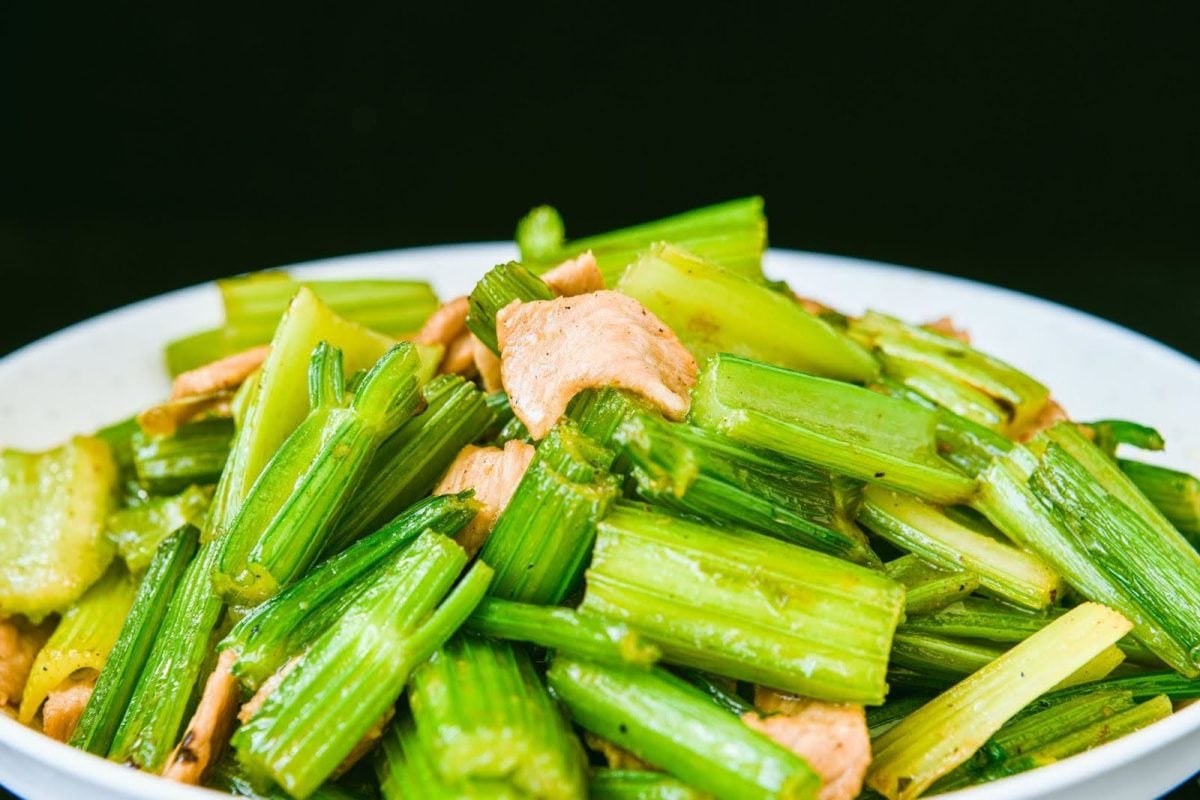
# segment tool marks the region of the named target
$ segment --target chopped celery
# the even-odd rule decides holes
[[[216,583],[229,600],[248,606],[263,601],[304,573],[324,548],[343,508],[363,477],[379,445],[413,415],[423,401],[416,375],[420,360],[411,345],[404,343],[391,348],[369,371],[351,400],[344,395],[341,353],[323,343],[314,350],[310,377],[311,413],[286,440],[255,483],[229,528]]]
[[[884,705],[866,708],[866,718],[871,738],[875,739],[904,719],[919,708],[927,703],[931,698],[925,695],[913,695],[888,700]]]
[[[419,735],[444,783],[455,785],[477,781],[488,781],[507,786],[517,795],[557,800],[586,797],[583,750],[540,680],[527,653],[509,643],[458,635],[412,674],[409,702]]]
[[[724,354],[713,357],[702,371],[693,397],[692,422],[725,434],[742,443],[820,465],[837,472],[875,482],[937,502],[958,503],[972,496],[976,483],[939,457],[935,448],[935,414],[926,408],[858,387]]]
[[[214,418],[185,424],[169,436],[152,436],[139,431],[133,438],[133,462],[138,479],[146,489],[155,494],[175,494],[190,486],[216,483],[228,457],[234,433],[233,423],[230,419]]]
[[[129,611],[138,587],[118,561],[77,601],[64,612],[54,632],[35,658],[20,704],[19,717],[22,723],[29,724],[47,696],[70,678],[100,672],[121,630],[121,624]]]
[[[370,532],[429,493],[461,449],[481,436],[494,418],[494,414],[487,406],[484,395],[472,384],[455,375],[442,375],[425,385],[423,391],[427,406],[424,412],[408,421],[380,445],[367,471],[367,477],[350,498],[325,552],[336,552],[366,533]]]
[[[611,387],[585,390],[574,397],[568,409],[568,415],[578,426],[581,432],[607,447],[615,447],[614,434],[625,423],[638,415],[658,415],[657,411],[639,397],[628,391]]]
[[[596,768],[591,773],[588,795],[591,800],[705,800],[705,794],[672,777],[658,772]]]
[[[517,240],[523,261],[532,269],[542,272],[565,260],[589,251],[593,253],[608,285],[612,285],[628,264],[655,242],[668,241],[684,247],[730,271],[752,278],[762,278],[761,261],[766,245],[766,226],[762,197],[746,197],[700,208],[662,219],[579,239],[564,242],[562,220],[554,209],[545,206],[533,209],[518,225]]]
[[[966,569],[978,575],[983,590],[993,596],[1036,611],[1051,606],[1061,595],[1064,587],[1058,574],[1041,558],[1011,545],[987,530],[977,530],[952,518],[937,508],[919,500],[875,487],[866,490],[859,514],[860,521],[881,537],[945,569]]]
[[[661,648],[667,661],[808,696],[835,701],[879,703],[884,699],[886,666],[893,633],[903,611],[903,586],[874,571],[752,532],[731,528],[718,529],[629,505],[617,505],[600,525],[581,610],[627,623]]]
[[[118,552],[132,573],[139,574],[148,567],[155,555],[161,542],[185,525],[201,527],[212,496],[212,490],[191,486],[176,496],[151,498],[141,505],[116,511],[109,515],[106,525],[107,535],[115,543]]]
[[[885,374],[941,406],[978,424],[1008,434],[1024,429],[1042,409],[1049,397],[1049,390],[1042,384],[1007,364],[983,353],[954,338],[872,311],[850,323],[850,334],[876,349],[882,360]]]
[[[568,420],[562,421],[539,444],[534,457],[482,549],[478,557],[496,571],[491,593],[501,598],[541,604],[560,603],[579,581],[594,540],[596,525],[618,493],[617,480],[606,472],[612,461],[612,453],[583,434]]]
[[[745,725],[739,718],[713,703],[701,690],[660,669],[643,670],[605,666],[556,656],[547,676],[551,688],[579,725],[675,776],[686,783],[719,798],[745,799],[816,798],[822,781],[803,759]]]
[[[879,374],[879,363],[855,341],[825,321],[804,311],[798,302],[754,280],[727,270],[670,244],[656,244],[628,268],[615,289],[636,299],[668,325],[700,362],[718,353],[728,353],[840,380],[867,382]]]
[[[1200,480],[1190,474],[1146,463],[1123,459],[1118,462],[1121,469],[1137,487],[1188,540],[1195,547],[1200,546]]]
[[[674,672],[692,685],[700,689],[714,702],[719,706],[735,714],[740,715],[749,711],[757,711],[754,706],[735,693],[737,682],[715,676],[701,670],[677,667]]]
[[[530,301],[553,299],[554,294],[542,280],[520,264],[510,262],[498,265],[488,272],[476,285],[468,297],[469,306],[467,325],[471,332],[486,346],[498,355],[499,351],[496,336],[496,313],[515,300]]]
[[[994,459],[1003,456],[1012,449],[1012,442],[1003,436],[985,427],[972,422],[944,408],[937,408],[936,436],[938,451],[948,461],[969,475],[977,477],[989,466]]]
[[[895,633],[889,664],[915,671],[926,679],[929,685],[940,682],[942,686],[949,686],[966,676],[980,669],[1003,654],[1007,649],[993,645],[953,639],[940,636],[905,630],[902,625]]]
[[[1039,703],[1051,704],[1096,691],[1129,691],[1135,700],[1146,700],[1161,694],[1177,701],[1200,698],[1200,679],[1186,678],[1173,671],[1158,671],[1129,675],[1105,678],[1099,681],[1061,688],[1045,696]]]
[[[170,375],[175,376],[220,359],[232,353],[225,341],[224,331],[221,327],[202,331],[169,342],[164,349],[165,364]]]
[[[28,453],[9,450],[0,451],[0,562],[6,566],[0,573],[0,616],[22,614],[36,622],[51,612],[64,611],[106,572],[115,549],[104,533],[104,522],[112,506],[118,472],[111,448],[104,440],[90,437],[76,437],[66,444],[44,453]]]
[[[635,414],[617,430],[612,439],[631,463],[638,494],[649,501],[718,524],[739,525],[861,564],[876,565],[880,563],[853,520],[861,490],[861,483],[796,461],[781,471],[778,462],[716,433],[685,424],[670,423],[651,413]]]
[[[623,624],[580,613],[572,609],[519,603],[497,598],[487,598],[479,605],[464,625],[465,629],[483,635],[509,640],[527,642],[564,653],[568,656],[606,663],[614,663],[648,667],[654,664],[660,656],[659,650]]]
[[[937,610],[963,599],[980,587],[979,575],[960,568],[945,569],[910,554],[884,564],[884,571],[888,576],[904,585],[906,590],[905,610],[907,615],[922,614]]]
[[[875,758],[867,774],[867,785],[892,800],[909,800],[922,794],[932,783],[971,757],[1004,723],[1031,702],[1116,642],[1132,627],[1129,621],[1113,610],[1094,603],[1085,602],[925,705],[880,736],[874,743]]]
[[[427,528],[451,537],[476,514],[477,504],[465,494],[426,498],[405,511],[378,531],[364,538],[317,566],[301,579],[242,617],[221,643],[221,649],[233,649],[239,654],[232,670],[247,687],[256,689],[292,656],[318,637],[339,617],[369,583],[367,576],[412,542]]]
[[[107,755],[115,733],[131,697],[174,592],[198,547],[198,529],[184,525],[159,545],[138,588],[129,612],[102,668],[90,698],[70,741],[73,746],[101,756]]]
[[[415,668],[448,640],[485,593],[492,571],[478,563],[454,589],[450,590],[467,560],[466,553],[449,538],[428,530],[380,571],[335,624],[319,637],[250,719],[239,728],[232,739],[239,760],[255,782],[273,780],[294,797],[307,797],[329,776],[363,736],[395,702]]]
[[[382,800],[477,800],[507,800],[508,796],[487,786],[463,785],[451,787],[443,783],[430,754],[419,736],[411,717],[396,720],[387,730],[373,760]]]
[[[1165,447],[1165,440],[1155,428],[1124,420],[1099,420],[1101,421],[1081,424],[1090,431],[1093,442],[1097,447],[1111,456],[1115,454],[1119,445],[1124,444],[1148,451],[1162,451]]]
[[[211,769],[205,778],[205,787],[252,800],[292,800],[291,796],[276,786],[272,786],[262,791],[257,791],[232,753],[226,753]],[[316,789],[307,800],[374,800],[377,795],[373,792],[359,792],[332,782],[327,782]]]

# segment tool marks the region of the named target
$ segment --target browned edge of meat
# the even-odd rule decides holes
[[[472,334],[470,338],[474,363],[485,392],[493,393],[503,389],[500,370],[501,366],[500,358],[493,353],[485,344]]]
[[[604,290],[574,297],[532,302],[514,301],[497,313],[497,337],[501,352],[501,378],[512,408],[535,440],[543,438],[566,411],[567,405],[575,395],[587,388],[617,387],[636,393],[661,410],[669,419],[680,420],[686,416],[698,368],[695,359],[669,327],[635,299],[616,292]]]
[[[1069,416],[1063,407],[1051,397],[1047,399],[1041,410],[1029,422],[1023,429],[1014,433],[1014,438],[1023,443],[1028,442],[1039,433],[1052,427],[1059,422],[1068,420]]]
[[[291,673],[301,660],[302,655],[294,657],[288,661],[266,680],[262,684],[249,701],[242,705],[237,715],[238,722],[245,723],[256,714],[268,697],[274,692],[287,676]]]
[[[440,344],[446,346],[466,330],[466,322],[469,306],[467,296],[460,296],[448,301],[435,310],[412,339],[414,343],[427,345]]]
[[[189,371],[183,372],[174,378],[170,399],[175,400],[190,397],[209,395],[214,393],[236,389],[256,370],[262,365],[269,352],[269,345],[260,345],[231,355]]]
[[[477,368],[473,345],[474,336],[468,331],[464,331],[447,344],[438,370],[439,374],[457,374],[469,379],[477,373]]]
[[[35,626],[23,617],[11,617],[0,621],[0,708],[19,705],[35,658],[48,639],[55,625],[54,621],[47,621]]]
[[[588,731],[584,731],[584,741],[588,748],[601,754],[604,758],[609,768],[620,770],[653,771],[658,772],[658,768],[641,759],[641,758],[607,739],[598,736]]]
[[[469,555],[474,555],[482,546],[500,514],[507,505],[534,455],[534,448],[526,442],[511,439],[502,448],[467,445],[458,454],[434,490],[435,495],[451,494],[470,489],[475,490],[475,498],[483,507],[455,538]]]
[[[232,649],[220,652],[217,664],[207,680],[199,703],[180,742],[168,758],[162,774],[166,778],[188,784],[200,784],[208,767],[218,760],[229,739],[238,709],[239,691],[238,682],[231,669],[238,656]]]
[[[188,422],[203,416],[214,416],[229,417],[232,413],[233,390],[222,390],[213,393],[172,399],[144,410],[138,414],[137,421],[140,428],[148,434],[156,436],[170,436],[180,427]]]
[[[818,800],[853,800],[860,793],[864,777],[871,760],[871,745],[864,709],[861,705],[833,703],[785,694],[762,687],[756,687],[755,704],[762,714],[752,711],[742,715],[743,722],[800,756],[813,768],[824,783]]]
[[[73,733],[92,694],[99,672],[93,669],[81,670],[83,674],[71,676],[56,688],[48,693],[42,707],[42,729],[44,734],[61,742],[66,742]]]
[[[590,249],[576,258],[567,260],[546,272],[541,277],[554,293],[560,296],[576,296],[605,289],[603,276]]]
[[[967,345],[971,345],[971,336],[967,330],[957,327],[950,316],[944,316],[924,324],[921,327],[932,332],[940,334],[947,337],[955,339]]]

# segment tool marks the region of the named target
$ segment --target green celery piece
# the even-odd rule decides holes
[[[930,410],[862,388],[721,353],[710,360],[701,373],[691,409],[691,422],[720,432],[744,444],[819,465],[836,472],[885,485],[935,502],[956,503],[972,497],[977,483],[940,458],[935,449],[935,415]]]
[[[676,667],[674,673],[692,685],[702,690],[714,703],[732,713],[739,715],[752,711],[758,713],[753,705],[731,690],[736,688],[736,682],[714,676],[701,670]]]
[[[227,532],[243,501],[265,466],[309,412],[308,378],[310,355],[322,340],[342,352],[344,373],[349,374],[371,367],[393,345],[390,339],[339,317],[309,289],[301,288],[289,305],[272,340],[271,351],[263,365],[256,389],[245,401],[245,409],[214,503],[212,518],[203,531],[203,540],[219,538]]]
[[[453,786],[444,783],[425,744],[418,735],[413,720],[408,716],[397,720],[386,731],[374,757],[375,773],[383,800],[520,800],[521,796],[514,793],[506,785],[483,781],[473,781]]]
[[[496,444],[501,433],[515,418],[508,396],[504,391],[497,391],[486,395],[485,400],[487,406],[492,413],[492,420],[487,427],[480,435],[478,441],[482,443],[489,443]],[[503,441],[497,443],[502,447]]]
[[[986,764],[1004,760],[1053,741],[1062,735],[1100,718],[1133,707],[1136,703],[1131,692],[1119,690],[1101,690],[1082,693],[1044,708],[1037,708],[1038,703],[1032,704],[1003,726],[999,730],[977,754],[973,761],[977,764]]]
[[[625,268],[655,242],[668,241],[684,247],[732,272],[756,279],[762,278],[761,260],[766,247],[766,223],[762,197],[746,197],[696,209],[670,217],[579,239],[563,242],[563,224],[556,211],[545,206],[533,209],[518,225],[517,235],[522,259],[530,268],[540,273],[567,259],[591,250],[608,286],[615,283]]]
[[[903,612],[904,587],[877,572],[755,533],[730,527],[718,529],[632,505],[618,504],[600,524],[580,611],[626,623],[662,649],[666,661],[825,700],[877,704],[884,700],[886,667],[893,634]]]
[[[377,574],[373,582],[312,645],[255,714],[231,738],[239,760],[255,783],[272,780],[294,797],[307,797],[330,775],[364,735],[397,700],[414,669],[448,640],[485,594],[492,571],[478,563],[451,592],[451,587],[468,560],[465,552],[449,538],[428,530]]]
[[[955,568],[946,569],[935,565],[915,555],[909,554],[884,564],[884,571],[888,576],[904,585],[906,590],[905,610],[907,615],[923,614],[941,609],[965,598],[980,587],[980,577],[967,569]]]
[[[536,672],[533,663],[525,651],[508,643],[457,635],[412,674],[408,700],[419,734],[443,781],[451,785],[478,780],[510,785],[514,794],[555,800],[586,797],[585,757],[578,739],[574,736]]]
[[[277,786],[268,787],[258,792],[232,753],[226,752],[208,771],[205,776],[205,787],[239,797],[249,798],[253,800],[294,800],[289,795]],[[376,794],[355,791],[331,782],[327,782],[316,789],[308,800],[375,800]]]
[[[803,759],[750,728],[737,717],[715,704],[699,689],[661,669],[643,670],[605,666],[556,656],[547,675],[550,687],[579,725],[664,770],[689,785],[720,798],[746,799],[761,798],[816,798],[822,781]]]
[[[1042,558],[1013,546],[988,530],[978,530],[950,517],[938,508],[916,499],[870,486],[864,493],[864,500],[859,512],[859,520],[878,535],[894,544],[944,569],[964,568],[978,575],[983,590],[990,595],[1032,610],[1044,609],[1055,603],[1064,591],[1062,579]]]
[[[893,699],[889,698],[885,704],[866,708],[866,719],[871,739],[875,739],[904,719],[919,708],[927,703],[931,698],[925,695],[913,695]]]
[[[49,693],[73,676],[99,672],[118,638],[122,622],[128,613],[138,587],[119,562],[114,562],[102,578],[89,588],[87,592],[65,611],[53,633],[34,659],[20,703],[19,718],[23,724],[29,725]]]
[[[568,420],[562,421],[539,443],[534,457],[478,556],[496,571],[491,593],[500,598],[540,604],[559,604],[579,582],[594,540],[596,524],[619,494],[616,479],[607,473],[614,454],[584,435]]]
[[[115,733],[131,697],[174,593],[198,546],[198,529],[186,524],[168,536],[157,548],[141,581],[118,636],[101,670],[92,693],[70,740],[71,746],[102,756],[107,755]]]
[[[1176,701],[1200,698],[1200,679],[1186,678],[1173,671],[1164,670],[1116,677],[1108,677],[1095,682],[1070,686],[1058,689],[1042,698],[1038,703],[1050,705],[1085,694],[1098,691],[1129,691],[1135,700],[1143,701],[1159,695],[1165,695]]]
[[[140,430],[136,415],[97,430],[93,436],[104,441],[110,446],[114,460],[120,470],[124,472],[133,467],[133,438]]]
[[[248,689],[256,690],[290,658],[327,630],[370,583],[369,576],[410,544],[427,528],[452,537],[477,513],[478,504],[463,493],[426,498],[399,515],[385,526],[318,565],[301,579],[255,608],[237,622],[220,644],[220,649],[233,649],[239,654],[232,671]]]
[[[657,410],[639,397],[628,391],[611,387],[584,390],[572,399],[567,414],[587,436],[609,448],[615,448],[614,436],[623,425],[636,416],[648,415],[662,417]]]
[[[438,306],[438,299],[427,282],[391,280],[297,281],[282,272],[266,272],[217,281],[224,307],[226,323],[223,327],[198,333],[170,343],[167,348],[167,363],[171,374],[175,375],[240,351],[269,341],[288,305],[302,288],[309,290],[335,313],[347,320],[391,338],[402,338],[415,332]]]
[[[1119,445],[1123,444],[1149,451],[1162,451],[1165,447],[1165,438],[1154,428],[1130,421],[1111,419],[1081,424],[1090,431],[1092,440],[1095,445],[1110,456],[1114,456]]]
[[[590,800],[705,800],[707,795],[674,778],[659,772],[597,768],[592,770],[588,793]]]
[[[281,446],[252,488],[230,527],[216,583],[229,602],[246,606],[264,601],[304,573],[325,547],[343,508],[362,479],[379,445],[413,415],[423,402],[416,374],[420,362],[413,346],[403,343],[392,348],[370,369],[352,400],[345,397],[340,352],[323,343],[314,350],[310,380],[311,413]]]
[[[729,353],[835,379],[865,383],[879,375],[879,364],[863,347],[819,317],[807,313],[794,299],[772,290],[760,282],[726,270],[670,244],[656,244],[628,268],[614,288],[636,299],[668,325],[700,362],[718,353]]]
[[[140,431],[132,437],[133,461],[138,479],[147,490],[155,494],[175,494],[192,485],[216,484],[228,458],[234,433],[233,423],[230,419],[214,418],[190,423],[183,426],[170,436],[152,436]]]
[[[1191,474],[1137,461],[1122,459],[1117,462],[1121,469],[1137,487],[1162,513],[1173,526],[1188,539],[1194,548],[1200,547],[1200,480]]]
[[[176,496],[151,498],[143,505],[118,510],[110,514],[106,523],[107,535],[115,544],[118,552],[132,574],[140,574],[147,569],[163,541],[185,525],[201,527],[212,497],[212,489],[190,486]]]
[[[496,313],[515,300],[527,301],[548,300],[554,299],[554,294],[546,283],[516,261],[496,266],[481,278],[468,297],[467,328],[488,348],[499,355],[496,333]]]
[[[852,479],[832,475],[826,471],[797,461],[780,471],[778,462],[716,433],[689,425],[668,422],[656,415],[637,412],[614,433],[613,442],[632,465],[638,494],[649,502],[692,515],[716,525],[734,524],[861,564],[877,566],[881,563],[853,520],[863,484]]]
[[[337,552],[364,534],[373,530],[429,493],[463,447],[479,438],[495,418],[482,393],[475,386],[456,375],[441,375],[425,385],[423,391],[426,403],[425,411],[405,423],[380,445],[368,469],[366,478],[350,498],[325,552]]]
[[[954,338],[910,324],[880,313],[871,311],[850,323],[850,334],[880,353],[886,374],[936,403],[970,420],[1002,433],[1009,433],[1021,430],[1040,413],[1049,397],[1047,387],[1013,367]]]
[[[112,507],[119,472],[110,445],[96,437],[76,437],[56,449],[40,453],[28,453],[10,450],[0,451],[0,561],[5,567],[0,573],[0,616],[22,614],[36,622],[52,612],[64,611],[104,574],[114,554],[114,546],[104,534],[104,522]]]
[[[940,681],[943,687],[947,687],[987,665],[1003,654],[1007,649],[994,645],[957,640],[929,634],[907,631],[902,625],[895,633],[889,664],[895,666],[915,671],[931,682]]]
[[[659,650],[625,625],[578,612],[572,609],[515,602],[492,597],[484,599],[464,624],[464,629],[482,635],[502,639],[530,643],[564,653],[568,656],[600,662],[649,667],[658,661],[661,654]]]
[[[1131,628],[1130,622],[1113,610],[1094,603],[1082,604],[926,704],[880,736],[873,744],[874,759],[867,775],[867,785],[892,800],[910,800],[919,796],[938,779],[971,757],[999,728],[1023,708],[1118,641]]]

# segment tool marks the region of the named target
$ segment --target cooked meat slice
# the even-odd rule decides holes
[[[602,754],[609,768],[620,770],[659,771],[657,768],[625,749],[608,740],[586,731],[583,736],[587,747]]]
[[[605,289],[603,277],[591,251],[587,251],[576,258],[565,261],[542,275],[543,280],[558,296],[575,296]]]
[[[233,390],[223,390],[214,393],[177,398],[149,408],[139,414],[137,420],[140,427],[148,434],[159,436],[169,436],[186,423],[200,417],[211,416],[229,417],[232,412]]]
[[[501,378],[513,409],[535,440],[545,436],[565,411],[570,400],[583,389],[613,385],[637,393],[661,409],[668,418],[682,420],[690,406],[689,389],[696,383],[697,363],[669,327],[632,297],[605,290],[574,297],[524,303],[516,300],[497,314],[497,336],[501,352]]]
[[[14,617],[0,621],[0,707],[19,704],[35,657],[47,640],[53,627],[53,624],[32,625],[22,618]]]
[[[259,710],[269,695],[273,693],[287,676],[299,663],[301,656],[296,656],[288,661],[267,679],[249,701],[242,705],[237,715],[239,722],[245,723]]]
[[[476,365],[472,342],[474,336],[468,331],[464,330],[447,345],[438,370],[440,374],[456,374],[470,378],[476,374]]]
[[[933,332],[955,339],[965,344],[970,345],[971,339],[969,332],[955,326],[953,320],[948,316],[944,316],[936,320],[926,323],[922,327]]]
[[[1051,427],[1057,423],[1070,419],[1065,409],[1052,398],[1048,398],[1037,415],[1031,419],[1024,429],[1016,433],[1015,438],[1021,442],[1027,442],[1039,433]]]
[[[180,742],[168,758],[162,776],[179,782],[199,785],[207,768],[218,760],[230,736],[238,707],[239,693],[237,680],[231,669],[238,656],[232,649],[221,652],[216,666],[206,682],[202,696]]]
[[[471,556],[481,548],[499,515],[511,498],[534,454],[534,448],[527,443],[510,439],[503,448],[468,445],[461,450],[433,492],[436,495],[457,493],[469,489],[474,489],[476,498],[483,506],[476,516],[454,538]]]
[[[859,795],[865,773],[871,759],[870,739],[863,707],[859,705],[830,703],[785,694],[756,686],[755,704],[767,717],[752,711],[741,715],[745,724],[761,732],[806,760],[823,780],[823,787],[819,795],[820,800],[851,800]]]
[[[91,696],[98,674],[95,670],[86,670],[86,676],[69,678],[56,689],[48,693],[42,707],[43,731],[46,735],[59,741],[66,742],[73,732]]]
[[[420,344],[435,344],[448,345],[466,330],[466,320],[468,312],[468,297],[460,296],[449,301],[438,308],[426,321],[420,330],[413,338],[414,342]]]
[[[489,393],[499,391],[503,388],[501,378],[501,361],[491,350],[472,334],[471,339],[472,352],[475,365],[482,382],[484,390]]]
[[[235,389],[256,370],[261,366],[269,351],[269,344],[248,349],[178,375],[173,381],[171,399],[209,395],[214,393]]]

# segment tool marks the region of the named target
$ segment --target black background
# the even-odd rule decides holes
[[[361,5],[293,1],[283,6],[113,3],[11,3],[0,22],[0,299],[0,353],[110,307],[218,276],[328,255],[437,242],[508,238],[519,214],[540,201],[557,204],[575,236],[751,192],[766,195],[773,244],[871,257],[986,280],[1091,310],[1200,357],[1196,274],[1200,264],[1200,29],[1193,4],[1033,3],[636,5],[545,3],[470,5],[456,2]]]

